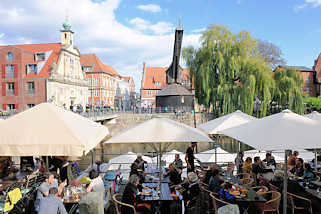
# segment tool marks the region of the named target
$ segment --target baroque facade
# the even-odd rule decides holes
[[[68,106],[77,104],[86,105],[88,101],[88,85],[80,64],[80,54],[78,50],[73,44],[73,33],[71,30],[71,26],[66,20],[61,31],[61,43],[30,44],[18,45],[12,45],[0,46],[0,83],[1,87],[0,102],[0,109],[5,110],[16,110],[21,111],[43,102],[52,102],[59,106]]]

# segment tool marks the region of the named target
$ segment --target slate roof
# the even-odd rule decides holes
[[[193,96],[193,93],[192,93],[187,89],[183,86],[179,84],[174,83],[169,85],[168,85],[160,91],[159,92],[156,96],[171,96],[176,95],[189,96]]]

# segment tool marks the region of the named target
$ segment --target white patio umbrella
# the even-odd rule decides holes
[[[257,120],[257,118],[244,113],[242,111],[238,110],[234,112],[218,118],[214,119],[202,124],[198,125],[197,127],[205,131],[207,134],[216,136],[217,137],[220,135],[220,131],[243,124],[247,123],[254,120]],[[215,149],[214,152],[215,154]]]
[[[189,126],[169,119],[158,116],[151,119],[124,130],[114,136],[104,143],[110,144],[115,143],[137,143],[158,144],[159,148],[158,149],[155,147],[159,155],[159,164],[161,159],[162,147],[162,143],[183,142],[187,143],[194,142],[214,142],[208,136],[199,130],[195,128]],[[160,168],[160,163],[159,167]]]
[[[109,170],[116,170],[118,169],[122,170],[126,170],[130,169],[131,164],[136,160],[137,156],[137,154],[132,152],[128,152],[127,154],[123,154],[113,158],[108,161],[110,162],[108,162],[110,165],[108,169]],[[142,159],[148,163],[152,163],[152,158],[151,158],[147,156],[142,156]],[[119,167],[119,165],[121,165],[120,168]]]
[[[313,120],[315,120],[321,122],[321,113],[317,112],[318,111],[313,111],[312,113],[304,115],[305,116]]]
[[[276,114],[235,127],[228,129],[222,130],[221,133],[234,138],[255,148],[261,150],[271,151],[276,150],[289,150],[308,149],[321,148],[321,143],[319,135],[321,128],[321,124],[306,117],[293,113],[289,110],[285,110],[280,113]],[[283,213],[286,213],[287,191],[287,153],[284,158],[285,164],[284,195]]]
[[[175,155],[178,154],[181,156],[184,155],[183,153],[174,149],[168,152],[164,153],[164,155],[162,155],[162,161],[163,159],[166,163],[167,166],[168,164],[173,162],[175,159]],[[155,157],[151,159],[154,159],[152,160],[156,162],[157,161],[157,157]],[[186,159],[182,158],[181,158],[183,162],[185,162],[184,160]]]
[[[224,150],[220,147],[219,146],[216,150],[216,154],[215,151],[215,149],[205,151],[195,155],[201,162],[216,162],[217,159],[218,161],[219,162],[223,162],[225,163],[230,162],[234,162],[236,155],[237,154],[230,153]]]
[[[107,127],[103,126],[75,113],[68,111],[49,103],[43,103],[20,113],[8,119],[4,122],[0,123],[0,155],[11,156],[35,156],[39,155],[48,156],[54,155],[61,156],[81,156],[87,153],[103,140],[109,133]]]

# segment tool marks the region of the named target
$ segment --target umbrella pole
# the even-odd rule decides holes
[[[91,154],[91,164],[93,167],[94,161],[94,149],[92,149]]]
[[[46,158],[46,171],[49,172],[49,159],[47,155]]]
[[[287,154],[288,150],[285,150],[284,159],[284,179],[283,186],[284,184],[283,191],[283,214],[286,214],[287,212],[287,181],[288,177],[287,170],[288,172],[287,159]]]
[[[159,143],[159,188],[161,193],[161,182],[162,178],[161,167],[161,152],[162,154],[161,147],[161,143]]]
[[[215,149],[215,165],[217,162],[217,144],[218,136],[215,137],[216,140],[214,145]]]
[[[314,150],[314,155],[315,153],[314,162],[315,170],[317,171],[318,170],[317,167],[317,152],[315,148]]]

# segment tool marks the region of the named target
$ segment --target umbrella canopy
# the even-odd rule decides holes
[[[318,111],[313,111],[312,113],[304,115],[307,117],[313,120],[315,120],[321,122],[321,113],[317,112]]]
[[[124,130],[114,136],[104,143],[160,143],[183,142],[213,142],[212,139],[207,136],[199,130],[184,124],[165,118],[160,117],[156,117],[151,119]]]
[[[4,122],[0,124],[0,155],[11,156],[29,156],[40,155],[49,156],[53,155],[62,156],[81,156],[87,153],[92,149],[105,137],[109,134],[107,127],[101,125],[75,113],[63,109],[49,103],[43,103],[18,114],[8,119]]]
[[[266,157],[266,153],[268,152],[264,151],[254,150],[249,150],[244,152],[244,156],[245,158],[250,157],[252,158],[252,161],[256,156],[260,157],[261,160],[264,160]],[[278,162],[283,162],[284,160],[284,151],[273,151],[272,156],[273,156],[275,161]]]
[[[261,150],[291,150],[306,149],[321,148],[321,143],[319,139],[319,134],[321,126],[319,122],[297,114],[293,113],[289,110],[285,110],[280,113],[276,114],[248,123],[221,131],[221,133],[234,138],[255,148]],[[287,193],[287,164],[285,164],[284,171],[283,204],[283,213],[286,214]],[[284,162],[286,163],[287,159],[287,155],[285,155]]]
[[[185,160],[183,156],[184,154],[181,152],[174,149],[174,150],[164,153],[162,157],[162,160],[166,161],[166,164],[172,163],[175,159],[175,155],[178,154],[179,154],[181,159],[182,159],[183,162],[185,162]],[[154,157],[153,160],[154,161],[156,162],[157,161],[157,157]]]
[[[217,161],[220,162],[225,162],[223,163],[230,162],[234,162],[236,157],[236,154],[233,154],[226,151],[219,147],[216,149]],[[201,162],[215,162],[215,149],[211,149],[213,150],[208,150],[195,155]]]
[[[120,170],[130,169],[131,164],[136,160],[137,156],[137,154],[132,152],[128,152],[127,154],[120,155],[114,158],[110,159],[108,163],[110,164],[108,170],[113,170],[122,169]],[[147,156],[142,156],[142,159],[146,161],[148,163],[152,163],[152,158],[151,158]],[[119,169],[119,165],[121,165],[120,167]]]
[[[306,149],[321,148],[321,143],[319,133],[321,129],[321,124],[318,122],[297,114],[293,113],[289,110],[285,110],[280,113],[276,114],[235,127],[223,130],[219,133],[229,136],[249,145],[259,150],[264,150],[268,151],[273,150],[289,150]]]
[[[257,118],[246,114],[239,110],[236,111],[232,113],[215,119],[199,125],[197,127],[205,131],[206,133],[214,135],[215,134],[219,134],[219,131],[233,127],[250,122],[250,121],[257,120]]]

